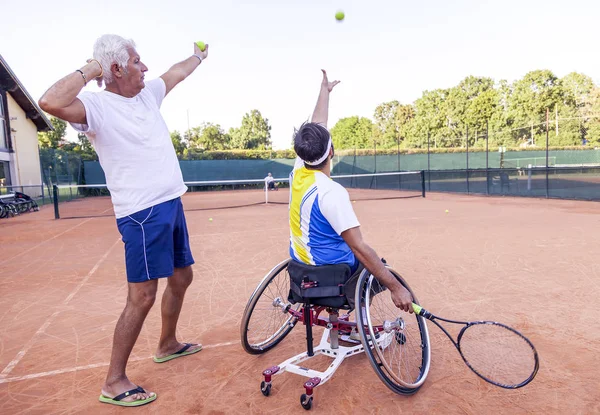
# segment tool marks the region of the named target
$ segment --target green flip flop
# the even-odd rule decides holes
[[[179,357],[185,356],[196,353],[202,350],[202,345],[198,344],[198,345],[191,344],[186,342],[184,346],[178,351],[170,355],[161,358],[153,357],[154,362],[158,363],[162,363]],[[200,348],[188,352],[189,347],[197,346]]]
[[[124,398],[137,393],[147,393],[142,387],[138,386],[138,387],[125,392],[113,398],[105,397],[104,395],[100,395],[99,400],[100,402],[119,406],[128,407],[135,407],[145,405],[156,400],[157,396],[155,393],[155,395],[145,399],[139,399],[134,401],[126,402],[120,401]]]

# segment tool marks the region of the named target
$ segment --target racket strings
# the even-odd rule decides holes
[[[535,372],[536,360],[535,352],[525,338],[513,331],[499,324],[475,324],[468,327],[464,332],[459,344],[460,350],[464,358],[474,371],[494,384],[506,386],[517,386],[526,381]]]

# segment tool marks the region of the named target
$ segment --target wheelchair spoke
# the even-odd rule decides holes
[[[423,383],[428,373],[430,356],[428,330],[422,317],[407,313],[402,311],[395,306],[391,298],[391,293],[387,290],[382,292],[376,279],[367,273],[361,277],[358,286],[360,296],[357,293],[358,313],[364,324],[360,326],[361,335],[365,335],[369,338],[376,337],[376,344],[366,352],[373,367],[387,386],[398,393],[409,394],[414,393]],[[389,270],[410,290],[402,278],[394,270]]]
[[[289,292],[289,275],[287,271],[287,260],[267,274],[249,301],[244,316],[241,329],[242,343],[246,351],[253,354],[263,353],[276,345],[286,336],[298,320],[286,310],[291,307],[287,299]],[[297,304],[293,308],[298,309],[301,304]]]

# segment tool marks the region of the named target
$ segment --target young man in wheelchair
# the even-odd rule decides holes
[[[322,289],[318,297],[324,297],[326,292],[333,294],[323,305],[340,308],[347,300],[350,309],[354,308],[354,295],[355,281],[364,267],[385,287],[390,290],[392,300],[397,307],[412,314],[412,295],[387,269],[374,250],[363,240],[359,223],[354,212],[347,190],[330,178],[334,150],[330,134],[327,129],[329,98],[330,92],[340,81],[329,82],[325,70],[317,102],[311,121],[303,124],[294,136],[294,148],[298,157],[290,178],[290,198],[289,213],[290,235],[290,255],[292,259],[287,267],[290,275],[290,300],[297,302],[310,291],[317,292],[316,285],[331,285]],[[343,286],[343,293],[334,293],[336,286]],[[339,303],[335,303],[335,295],[341,297]],[[307,275],[314,276],[312,283]],[[329,278],[331,283],[323,281]]]

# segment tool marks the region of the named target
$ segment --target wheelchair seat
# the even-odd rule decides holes
[[[325,307],[348,310],[353,309],[353,298],[349,301],[346,285],[353,276],[352,270],[348,264],[339,264],[315,266],[301,263],[292,259],[288,265],[288,271],[290,278],[290,287],[288,299],[292,304],[300,303]],[[352,297],[355,290],[351,290]],[[353,275],[360,274],[358,272]]]

